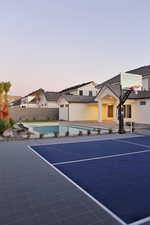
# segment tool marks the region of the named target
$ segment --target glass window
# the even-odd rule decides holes
[[[131,118],[132,117],[131,112],[131,105],[127,105],[127,118]]]
[[[83,96],[83,90],[79,90],[79,95],[82,96]]]
[[[66,104],[65,107],[69,107],[69,104]]]
[[[140,101],[140,105],[146,105],[146,101]]]
[[[108,117],[111,118],[113,117],[113,105],[108,105]]]
[[[60,105],[60,107],[64,107],[64,105]]]
[[[132,118],[132,110],[131,105],[124,105],[124,118]]]
[[[89,91],[89,96],[93,96],[93,95],[92,91]]]

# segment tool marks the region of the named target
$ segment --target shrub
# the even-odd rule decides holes
[[[10,127],[14,127],[12,126],[16,123],[15,120],[14,121],[11,117],[9,120]]]
[[[101,129],[99,129],[101,128],[97,129],[97,135],[100,135],[101,133]]]
[[[0,119],[0,134],[2,135],[4,131],[10,127],[10,125],[9,120],[4,119]]]
[[[43,132],[42,134],[41,132],[39,136],[40,138],[41,140],[44,136]]]
[[[91,135],[91,130],[87,130],[87,134],[88,136]]]
[[[112,132],[112,128],[109,128],[108,131],[109,134],[112,134],[113,130]]]
[[[59,137],[59,133],[58,132],[54,132],[54,137],[57,138]]]
[[[68,137],[69,135],[69,131],[66,131],[65,136]]]
[[[79,134],[77,135],[82,136],[83,135],[82,131],[79,131]]]

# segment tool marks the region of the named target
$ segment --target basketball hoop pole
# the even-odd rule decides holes
[[[119,99],[118,112],[119,126],[118,133],[121,134],[125,133],[124,126],[124,108],[122,102],[123,92],[122,94],[123,90],[122,92],[122,87],[120,84],[120,95]]]
[[[123,94],[122,86],[120,84],[120,95],[119,99],[118,112],[119,126],[118,133],[121,134],[125,133],[124,126],[124,104],[127,99],[133,90],[133,88],[131,88],[128,90]]]

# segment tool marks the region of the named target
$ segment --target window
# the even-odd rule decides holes
[[[92,91],[89,91],[89,96],[93,96],[93,95]]]
[[[60,107],[64,107],[64,105],[60,105]]]
[[[132,112],[131,105],[124,105],[124,118],[132,118]]]
[[[108,105],[108,117],[111,118],[113,117],[113,105]]]
[[[140,101],[140,105],[146,105],[146,101]]]
[[[69,106],[69,104],[67,104],[64,106],[68,108]]]
[[[83,90],[79,90],[79,95],[82,96],[83,96]]]

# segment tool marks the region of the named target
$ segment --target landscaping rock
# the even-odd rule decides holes
[[[3,132],[3,136],[6,137],[13,137],[14,136],[13,131],[10,127],[9,129],[8,129]]]

